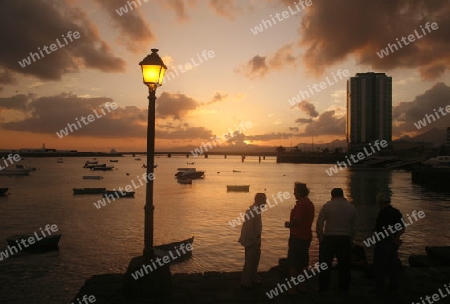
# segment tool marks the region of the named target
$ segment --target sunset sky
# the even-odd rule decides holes
[[[346,69],[351,77],[360,72],[384,72],[393,77],[393,136],[416,135],[432,128],[445,128],[450,125],[450,116],[441,119],[418,131],[413,124],[436,109],[450,105],[450,2],[445,0],[388,0],[370,1],[350,0],[328,1],[311,0],[310,5],[288,0],[177,0],[157,1],[136,0],[132,11],[125,0],[6,0],[1,2],[0,21],[0,148],[38,148],[44,143],[49,148],[89,151],[130,150],[145,150],[147,117],[148,89],[143,85],[139,62],[154,48],[159,48],[159,54],[174,75],[157,89],[156,130],[156,148],[194,147],[235,129],[239,123],[251,122],[252,127],[222,145],[241,145],[285,146],[310,141],[313,135],[316,143],[345,139],[346,76],[293,106],[287,101],[299,93]],[[118,108],[60,139],[55,133],[99,109],[106,102],[116,102]],[[413,34],[415,30],[423,36],[382,58],[376,53],[404,37]],[[42,52],[45,45],[50,52],[28,65],[19,64],[32,53]],[[273,25],[254,35],[255,27],[260,26],[263,19],[271,21]],[[424,35],[421,28],[436,21],[438,28]],[[79,33],[78,39],[69,40],[68,32]],[[121,6],[127,6],[128,13],[117,14]]]

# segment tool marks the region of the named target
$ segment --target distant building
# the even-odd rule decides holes
[[[377,140],[386,140],[390,145],[392,140],[392,78],[383,73],[367,72],[369,73],[357,73],[355,77],[351,77],[347,82],[347,121],[346,130],[348,147],[350,151],[359,150]]]

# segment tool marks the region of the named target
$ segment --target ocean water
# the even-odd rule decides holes
[[[354,203],[359,212],[360,220],[357,241],[361,242],[371,235],[378,209],[374,199],[377,191],[391,191],[393,205],[401,210],[405,217],[415,211],[425,211],[425,218],[415,221],[407,228],[400,251],[402,260],[406,263],[409,254],[424,254],[425,245],[449,245],[450,194],[430,191],[411,183],[410,173],[406,171],[374,170],[344,170],[330,177],[324,172],[331,165],[303,164],[276,164],[274,158],[268,158],[259,163],[257,157],[248,157],[243,164],[240,157],[224,157],[214,156],[193,158],[177,157],[167,158],[162,156],[155,158],[154,203],[154,245],[180,240],[194,235],[193,256],[189,261],[171,266],[171,272],[241,271],[244,252],[238,241],[241,226],[234,228],[229,224],[252,203],[255,193],[264,191],[273,206],[263,213],[262,255],[259,270],[267,270],[278,264],[278,259],[286,256],[289,231],[283,227],[295,202],[292,191],[295,180],[305,182],[311,190],[310,197],[316,207],[316,217],[322,205],[330,199],[330,192],[333,187],[343,187],[346,197]],[[86,279],[96,274],[125,272],[131,258],[143,253],[145,186],[137,188],[135,198],[118,199],[99,209],[93,205],[102,195],[73,195],[72,188],[90,187],[123,188],[134,181],[137,186],[144,172],[142,162],[130,157],[121,157],[112,172],[91,171],[82,168],[87,158],[65,158],[63,163],[57,163],[55,158],[27,158],[21,164],[39,168],[26,177],[0,177],[0,187],[9,187],[10,195],[0,198],[0,251],[7,248],[6,238],[14,234],[31,233],[48,224],[56,224],[62,236],[59,251],[37,254],[19,253],[0,261],[0,303],[69,303]],[[204,179],[194,180],[192,185],[180,185],[173,177],[177,167],[188,167],[186,161],[195,161],[195,168],[206,171]],[[250,193],[226,192],[226,185],[250,184]],[[318,261],[318,245],[315,237],[310,249],[311,263]],[[104,180],[83,180],[82,175],[103,175]],[[278,199],[277,194],[289,193],[290,199]],[[99,162],[109,162],[107,158],[98,158]],[[371,258],[371,248],[366,252]]]

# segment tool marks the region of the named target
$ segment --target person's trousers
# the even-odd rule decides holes
[[[386,275],[390,277],[389,288],[392,291],[396,291],[398,287],[399,278],[400,274],[400,268],[398,256],[398,246],[389,240],[382,240],[376,244],[374,251],[374,263],[376,283],[376,289],[381,291],[384,287]]]
[[[241,280],[241,285],[250,286],[258,281],[257,276],[257,269],[259,264],[261,252],[261,242],[256,242],[255,244],[245,247],[245,260]]]
[[[326,262],[327,266],[327,270],[322,270],[319,274],[319,287],[320,291],[327,291],[329,288],[333,257],[336,255],[338,263],[339,281],[339,286],[340,290],[346,292],[349,290],[351,275],[351,259],[352,255],[351,250],[351,238],[348,236],[324,236],[321,243],[319,245],[319,259],[320,263]]]

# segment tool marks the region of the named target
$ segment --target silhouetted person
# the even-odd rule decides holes
[[[241,245],[245,247],[245,260],[241,280],[241,286],[245,288],[251,288],[255,284],[260,283],[260,279],[257,275],[257,269],[259,264],[261,251],[261,243],[262,223],[261,214],[263,206],[266,202],[266,195],[263,193],[257,193],[254,200],[254,204],[247,209],[245,213],[245,221],[242,226],[240,238],[238,240]]]
[[[289,273],[291,277],[297,277],[300,272],[307,269],[309,264],[309,249],[312,238],[312,232],[311,228],[315,214],[315,209],[313,204],[308,197],[309,193],[309,190],[304,183],[295,182],[294,187],[294,195],[296,199],[296,203],[290,214],[290,221],[285,223],[285,227],[290,229],[289,245],[288,254]],[[302,281],[298,287],[301,292],[306,292],[306,282]],[[296,291],[292,289],[288,292],[293,295]]]
[[[402,215],[400,211],[392,206],[390,196],[386,193],[379,193],[377,196],[377,202],[380,208],[376,221],[375,231],[384,237],[380,237],[378,241],[376,242],[374,250],[374,264],[376,281],[375,292],[380,293],[383,291],[385,283],[385,279],[388,274],[390,278],[389,287],[389,292],[394,293],[397,291],[400,271],[400,264],[398,256],[398,249],[402,242],[399,237],[405,232],[405,227],[402,221]],[[397,230],[393,228],[396,224],[400,224],[402,228]]]
[[[324,204],[319,214],[316,227],[316,231],[319,242],[319,259],[320,263],[325,262],[328,266],[326,270],[322,270],[319,275],[319,288],[320,292],[324,292],[329,289],[329,285],[333,258],[336,254],[339,266],[339,288],[342,293],[347,293],[349,289],[351,274],[352,244],[356,235],[357,227],[357,212],[355,207],[345,199],[341,188],[334,188],[331,192],[331,200]]]

